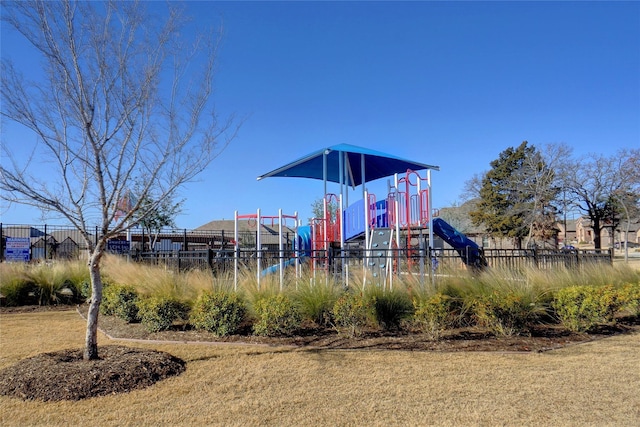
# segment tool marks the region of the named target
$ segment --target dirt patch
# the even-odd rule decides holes
[[[118,339],[154,341],[230,343],[258,345],[308,347],[316,349],[360,349],[457,352],[462,351],[515,352],[540,352],[561,348],[567,345],[586,342],[617,334],[640,331],[639,319],[621,318],[616,325],[604,326],[589,333],[574,333],[554,324],[542,324],[532,328],[527,335],[502,336],[498,337],[485,329],[474,327],[445,330],[437,340],[417,331],[408,330],[392,331],[367,330],[357,337],[350,337],[340,333],[332,328],[320,328],[305,324],[296,336],[278,337],[265,337],[252,335],[250,325],[246,325],[236,336],[216,337],[209,333],[177,325],[166,331],[158,332],[149,332],[140,323],[128,323],[114,316],[100,316],[100,329],[111,338]],[[79,313],[86,318],[86,307],[79,307]]]
[[[147,387],[161,380],[184,372],[187,363],[165,352],[119,346],[108,345],[100,347],[98,360],[83,361],[82,350],[74,349],[42,354],[22,360],[16,364],[0,371],[0,394],[28,400],[55,401],[66,400],[75,400],[126,392]]]
[[[328,349],[398,351],[438,351],[449,352],[472,351],[499,352],[541,352],[625,333],[640,333],[640,323],[638,318],[619,319],[616,325],[602,327],[590,333],[573,333],[555,325],[540,325],[534,328],[526,335],[498,337],[483,329],[472,327],[447,330],[437,339],[412,331],[383,332],[376,330],[365,331],[360,337],[348,337],[330,328],[304,327],[297,336],[289,337],[261,337],[252,335],[249,324],[239,334],[226,337],[216,337],[209,333],[195,330],[178,325],[167,331],[153,333],[148,331],[140,324],[129,324],[113,316],[100,316],[100,329],[111,338],[134,341],[148,341],[221,344],[228,343],[251,345],[288,346],[321,350]],[[185,362],[166,353],[143,349],[119,346],[101,346],[99,350],[100,359],[95,361],[82,361],[82,350],[78,349],[43,354],[21,361],[15,365],[0,371],[0,394],[13,396],[28,400],[74,400],[125,392],[145,387],[170,376],[179,374],[185,370]],[[70,306],[2,308],[2,313],[21,313],[39,310],[69,310]],[[86,307],[82,306],[77,308],[81,316],[86,316]]]

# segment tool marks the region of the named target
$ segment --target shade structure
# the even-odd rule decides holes
[[[396,156],[348,144],[339,144],[319,150],[258,177],[258,181],[268,177],[292,177],[318,179],[323,181],[325,198],[324,209],[324,230],[321,241],[324,245],[324,253],[329,254],[328,224],[331,220],[327,208],[327,182],[340,183],[340,208],[344,214],[344,208],[349,207],[348,194],[348,186],[354,187],[362,185],[363,201],[363,212],[365,248],[370,252],[370,223],[368,215],[370,211],[369,198],[364,184],[379,179],[407,172],[408,170],[417,171],[427,169],[429,192],[428,190],[429,206],[431,206],[431,189],[430,170],[439,170],[439,167],[401,158]],[[343,228],[340,233],[340,248],[345,249],[345,234]],[[400,247],[399,227],[400,222],[396,221],[396,246]],[[349,282],[349,263],[346,263],[344,271],[347,287]],[[429,242],[433,242],[433,233],[431,225],[431,215],[429,215]],[[363,289],[367,275],[363,273]],[[363,269],[367,268],[367,262],[363,262]],[[341,225],[348,221],[341,219]]]
[[[258,177],[258,181],[268,177],[294,177],[315,179],[344,184],[355,187],[367,182],[412,170],[418,171],[426,169],[439,170],[439,167],[401,158],[396,156],[348,144],[339,144],[322,149],[296,160]]]

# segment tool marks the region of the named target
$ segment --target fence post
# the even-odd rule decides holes
[[[208,248],[207,253],[207,262],[210,268],[213,269],[213,250],[212,248]]]
[[[185,251],[189,250],[188,249],[188,247],[187,232],[186,227],[183,232],[183,246]]]
[[[47,257],[47,226],[45,223],[44,228],[44,238],[43,242],[44,252],[44,258],[43,258],[46,263]]]

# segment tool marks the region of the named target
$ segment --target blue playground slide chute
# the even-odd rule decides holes
[[[454,248],[458,253],[465,264],[472,267],[481,269],[487,266],[487,262],[480,247],[475,242],[471,240],[465,235],[457,230],[441,218],[433,218],[433,232]]]
[[[312,247],[311,230],[311,226],[300,226],[298,230],[297,240],[294,244],[294,250],[298,251],[298,258],[294,258],[284,261],[283,266],[285,268],[295,265],[296,261],[301,263],[305,261],[307,257],[311,256]],[[280,263],[277,263],[265,269],[261,273],[262,277],[279,271]]]

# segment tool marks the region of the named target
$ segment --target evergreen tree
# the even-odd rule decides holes
[[[555,223],[555,211],[551,205],[557,191],[553,186],[554,175],[537,149],[524,140],[517,148],[510,147],[499,154],[499,158],[490,163],[491,169],[482,177],[479,192],[479,199],[474,210],[469,213],[475,226],[483,225],[493,237],[508,237],[514,239],[516,246],[520,247],[522,239],[536,237],[543,239],[548,238],[550,226]]]

